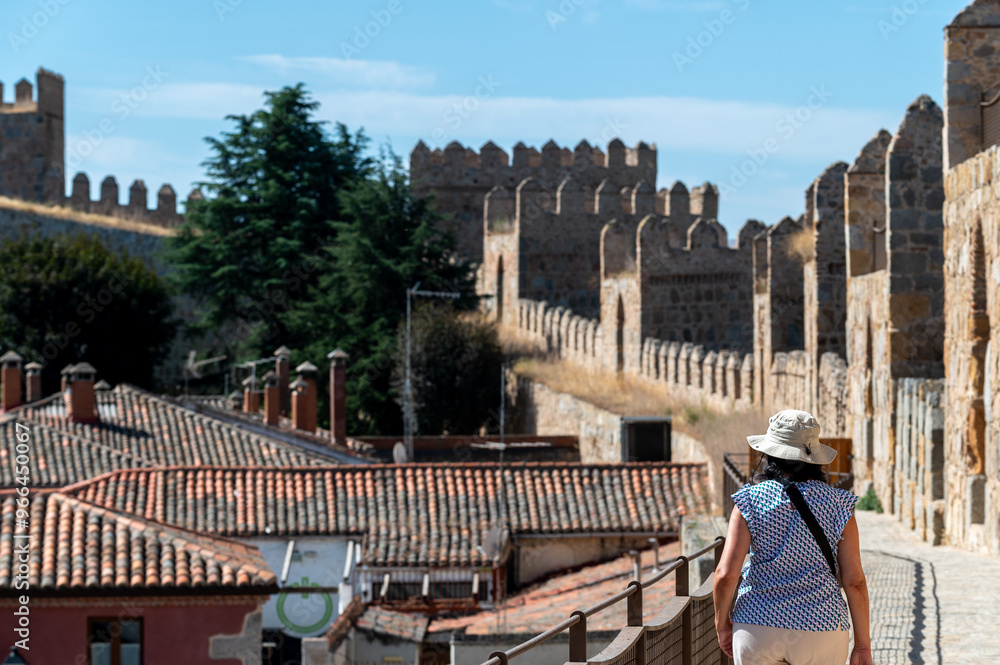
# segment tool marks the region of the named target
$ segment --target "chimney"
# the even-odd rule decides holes
[[[42,399],[42,390],[41,373],[42,365],[36,362],[32,362],[25,365],[26,375],[26,403],[31,403]]]
[[[0,373],[0,411],[4,412],[22,405],[21,392],[21,367],[23,358],[14,351],[9,351],[0,356]]]
[[[331,361],[329,373],[330,389],[330,426],[332,442],[340,444],[346,444],[346,363],[349,355],[339,348],[327,354]]]
[[[280,404],[280,414],[286,416],[290,416],[291,404],[291,399],[289,383],[290,379],[290,358],[291,352],[286,346],[282,345],[273,353],[276,358],[275,367],[275,372],[277,376],[277,384],[279,392]]]
[[[68,389],[69,385],[69,375],[74,368],[74,364],[68,364],[60,371],[61,379],[61,391],[64,392]]]
[[[247,413],[257,413],[259,410],[259,393],[257,389],[258,379],[252,375],[246,378],[242,383],[244,388],[243,411]]]
[[[305,429],[310,432],[315,432],[317,425],[317,380],[318,368],[309,361],[305,361],[294,369],[298,374],[300,379],[304,380],[308,385],[308,390],[306,394],[308,398],[304,405],[305,411],[304,417],[307,419],[303,421],[306,426],[300,429]]]
[[[279,426],[279,411],[280,403],[278,381],[278,375],[273,371],[269,371],[263,376],[264,388],[264,422],[269,425]]]
[[[314,425],[310,430],[308,419],[310,401],[315,402],[315,396],[311,396],[309,383],[300,376],[290,385],[291,393],[291,415],[293,426],[297,429],[312,432],[316,431]]]
[[[99,420],[94,384],[96,369],[88,363],[83,362],[70,366],[63,378],[69,388],[63,393],[69,421],[75,423],[96,424]]]
[[[95,384],[95,390],[103,392],[109,391],[113,388],[108,382],[102,379]]]
[[[235,411],[239,411],[242,410],[243,396],[239,390],[233,390],[228,396],[227,401],[228,407]]]

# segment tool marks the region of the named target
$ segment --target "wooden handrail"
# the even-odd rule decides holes
[[[724,536],[719,538],[690,555],[678,557],[646,581],[632,580],[624,590],[586,609],[573,612],[570,617],[536,636],[508,650],[493,652],[482,665],[507,665],[511,660],[569,630],[569,659],[566,665],[578,663],[600,663],[604,665],[613,665],[633,648],[637,651],[629,661],[635,665],[646,665],[647,652],[645,637],[648,630],[661,631],[680,621],[682,625],[682,657],[675,661],[662,661],[657,665],[691,665],[692,651],[693,611],[692,598],[689,593],[688,571],[690,562],[712,552],[715,560],[719,560],[725,541]],[[612,644],[592,659],[586,658],[587,619],[625,599],[629,600],[628,625],[623,627]],[[643,622],[641,600],[643,590],[659,582],[671,572],[675,573],[676,595],[650,623]]]

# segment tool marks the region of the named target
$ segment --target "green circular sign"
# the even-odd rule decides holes
[[[316,623],[309,625],[300,625],[289,619],[285,611],[285,603],[290,593],[280,593],[276,607],[278,616],[284,626],[291,631],[302,634],[318,631],[327,625],[333,617],[333,601],[329,594],[325,592],[311,595],[318,595],[322,598],[324,605],[324,611],[322,616]],[[301,584],[293,588],[299,588],[306,589],[320,586],[314,582],[310,584],[308,578],[302,578]],[[312,594],[306,593],[301,593],[302,598],[307,598]]]

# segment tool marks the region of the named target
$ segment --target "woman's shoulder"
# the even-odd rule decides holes
[[[835,504],[847,508],[853,508],[854,504],[858,502],[858,497],[851,492],[827,484],[818,480],[812,480],[804,483],[810,493],[814,493],[821,496]]]
[[[781,488],[780,484],[773,480],[766,480],[755,483],[745,485],[732,495],[734,500],[741,499],[748,500],[757,499],[774,495],[776,492],[780,492]]]

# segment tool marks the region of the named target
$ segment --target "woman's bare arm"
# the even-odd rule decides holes
[[[850,665],[871,665],[869,610],[869,597],[866,579],[861,563],[859,534],[856,520],[853,515],[843,530],[843,538],[839,545],[837,559],[850,612],[854,631],[854,650],[851,655]]]
[[[738,508],[734,507],[731,517],[723,553],[715,572],[713,591],[715,611],[715,622],[721,649],[732,658],[732,624],[729,612],[733,596],[740,579],[743,562],[750,548],[751,536],[747,523]]]

